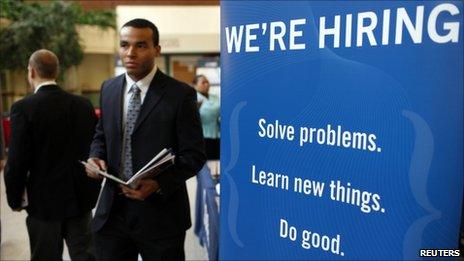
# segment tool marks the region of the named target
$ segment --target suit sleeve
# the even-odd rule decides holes
[[[31,142],[32,137],[31,126],[25,114],[19,106],[16,104],[12,106],[10,115],[11,125],[11,139],[9,155],[5,170],[4,177],[8,204],[13,209],[21,208],[21,203],[25,188],[26,188],[26,181],[31,162],[32,157],[31,153],[32,149]]]
[[[101,113],[95,129],[95,133],[91,145],[90,150],[89,157],[95,157],[107,161],[106,144],[105,135],[103,127],[104,116],[102,100],[103,95],[104,83],[103,83],[100,94],[100,109]]]
[[[168,197],[181,185],[188,179],[196,175],[198,171],[202,168],[206,160],[201,122],[197,106],[196,93],[193,88],[190,88],[188,93],[184,98],[178,110],[176,118],[176,136],[178,144],[178,151],[176,155],[175,165],[171,170],[161,175],[157,179],[161,187],[164,197]]]

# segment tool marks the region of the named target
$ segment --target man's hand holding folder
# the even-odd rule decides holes
[[[87,164],[88,165],[84,164],[85,166],[86,172],[89,177],[96,179],[103,179],[103,176],[98,173],[95,169],[103,171],[106,171],[107,167],[106,168],[106,163],[105,161],[98,158],[90,158],[87,160]]]
[[[157,181],[151,178],[157,175],[170,166],[174,164],[175,155],[173,155],[171,149],[164,149],[155,156],[143,167],[128,180],[124,181],[118,177],[106,172],[106,162],[97,158],[89,158],[87,162],[80,161],[85,167],[88,176],[92,178],[101,179],[104,177],[119,183],[123,193],[126,197],[138,200],[143,200],[151,194],[159,191],[160,187]]]
[[[142,201],[150,195],[155,192],[160,188],[159,184],[156,180],[152,179],[142,179],[138,181],[138,187],[135,189],[131,189],[130,187],[123,185],[119,185],[122,190],[122,194],[129,198]]]

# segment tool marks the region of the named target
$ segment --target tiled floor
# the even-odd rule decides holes
[[[18,212],[13,212],[7,204],[3,179],[3,173],[1,173],[0,178],[1,179],[0,194],[1,199],[0,202],[1,205],[0,212],[2,227],[2,240],[0,250],[0,260],[30,260],[30,254],[28,238],[25,223],[26,214],[24,211]],[[187,260],[206,260],[206,251],[198,244],[198,238],[193,234],[193,229],[189,229],[186,236],[185,251]],[[195,207],[196,178],[193,178],[187,181],[187,185],[190,199],[190,205]],[[63,260],[69,260],[69,255],[66,248],[63,254]],[[193,216],[194,218],[193,207],[192,210],[192,221],[194,222]]]

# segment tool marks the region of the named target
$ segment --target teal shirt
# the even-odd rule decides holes
[[[220,137],[219,128],[220,104],[219,97],[215,96],[216,95],[209,94],[209,98],[207,98],[202,94],[197,92],[197,98],[198,102],[201,102],[201,107],[200,105],[199,111],[202,123],[203,131],[204,138],[208,138],[215,139]]]

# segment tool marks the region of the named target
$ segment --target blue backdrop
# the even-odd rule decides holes
[[[371,2],[361,1],[221,1],[221,138],[221,196],[220,255],[221,259],[382,259],[417,259],[420,249],[457,249],[463,186],[463,1],[454,2],[412,1]],[[321,17],[325,17],[325,28],[336,27],[336,15],[340,15],[340,47],[334,47],[335,36],[325,36],[325,48],[319,44]],[[459,26],[454,39],[438,44],[432,33],[444,36],[450,33],[450,24]],[[371,35],[362,34],[361,46],[357,46],[358,28],[373,25],[373,15],[378,22]],[[402,40],[396,45],[398,16],[404,17],[405,11],[413,27],[407,28],[408,21],[399,19]],[[283,34],[282,43],[275,39],[272,51],[270,37],[272,21],[274,35]],[[433,13],[454,6],[459,12],[442,11],[432,19]],[[413,28],[420,37],[416,44],[410,33]],[[292,20],[295,33],[291,49]],[[347,34],[351,35],[351,46],[346,42]],[[285,132],[293,127],[295,135]],[[348,20],[347,14],[351,14],[351,27]],[[389,20],[384,10],[390,10]]]

